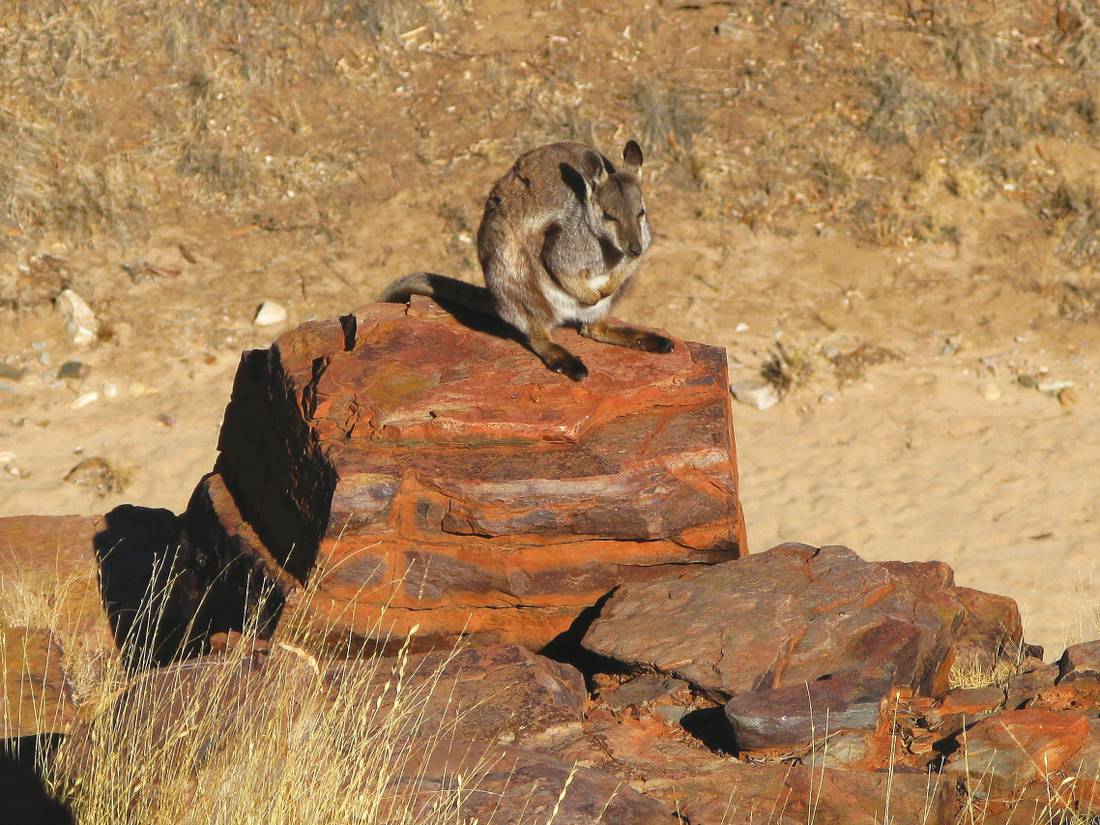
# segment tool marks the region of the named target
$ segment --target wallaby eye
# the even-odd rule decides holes
[[[612,222],[619,222],[618,218],[603,210],[603,219]]]

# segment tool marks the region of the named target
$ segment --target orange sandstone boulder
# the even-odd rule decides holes
[[[308,323],[281,336],[271,348],[244,354],[222,429],[215,471],[200,483],[187,512],[188,534],[200,548],[278,584],[277,602],[310,576],[319,584],[305,610],[316,625],[369,638],[419,625],[421,638],[479,633],[538,649],[570,626],[580,613],[621,583],[658,577],[668,570],[738,558],[745,550],[724,352],[681,340],[671,355],[657,355],[597,344],[564,329],[556,333],[590,366],[590,378],[578,384],[548,371],[529,351],[481,318],[459,318],[418,297],[409,305],[370,305],[343,319]]]

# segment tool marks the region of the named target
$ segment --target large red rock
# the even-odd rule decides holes
[[[547,643],[617,584],[660,576],[668,570],[731,559],[745,552],[725,359],[721,350],[680,340],[672,354],[656,355],[594,343],[564,329],[557,334],[590,366],[590,379],[578,384],[551,372],[503,330],[474,329],[485,320],[459,319],[419,297],[410,305],[372,305],[340,320],[309,323],[280,337],[271,349],[245,353],[225,416],[214,473],[199,485],[188,511],[189,535],[225,563],[238,559],[270,578],[314,576],[320,587],[308,610],[316,623],[367,637],[379,635],[379,615],[399,635],[417,623],[422,637],[482,633],[536,648]]]

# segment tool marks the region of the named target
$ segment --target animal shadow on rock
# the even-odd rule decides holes
[[[122,504],[105,515],[105,527],[94,536],[93,545],[99,568],[100,595],[117,645],[130,671],[167,664],[180,658],[202,653],[211,634],[226,630],[241,630],[243,609],[224,598],[227,584],[225,575],[215,575],[207,555],[193,545],[182,528],[181,519],[169,510]]]

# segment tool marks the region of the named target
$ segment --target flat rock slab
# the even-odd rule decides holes
[[[1035,708],[1003,712],[980,721],[959,738],[960,747],[944,768],[944,773],[950,777],[969,780],[970,792],[1012,797],[1030,784],[1041,781],[1060,770],[1069,759],[1080,752],[1090,733],[1089,721],[1080,713],[1061,713]]]
[[[948,825],[954,821],[954,789],[952,784],[924,774],[896,772],[891,778],[886,772],[839,771],[828,768],[779,764],[755,765],[729,761],[714,770],[676,779],[654,778],[640,785],[644,793],[661,799],[682,814],[691,825],[804,825],[808,821],[820,825],[846,825],[887,821],[899,825]]]
[[[766,690],[749,691],[735,695],[725,706],[725,713],[733,729],[738,750],[743,752],[782,751],[800,747],[841,731],[857,731],[874,732],[883,727],[889,710],[889,699],[892,685],[889,675],[851,671],[834,678]]]
[[[383,606],[387,627],[400,635],[417,623],[422,637],[484,633],[537,648],[567,628],[579,613],[620,583],[654,577],[683,564],[707,564],[738,557],[745,550],[724,352],[681,340],[667,356],[597,344],[564,329],[557,336],[587,362],[591,377],[579,384],[551,372],[501,329],[483,329],[485,320],[458,318],[419,297],[409,305],[370,305],[340,320],[308,323],[280,337],[271,349],[245,353],[225,416],[215,470],[197,489],[188,512],[189,532],[227,563],[243,553],[278,575],[321,582],[309,609],[318,623],[366,637],[377,636]]]
[[[62,649],[55,637],[46,629],[0,627],[0,739],[5,739],[51,732],[66,732],[74,716],[74,708],[62,665]]]
[[[581,724],[587,699],[583,676],[573,667],[544,658],[516,645],[494,644],[468,647],[455,651],[437,651],[411,655],[374,674],[370,681],[374,688],[398,678],[395,668],[400,667],[405,692],[419,692],[424,730],[417,730],[417,736],[441,735],[449,738],[549,750],[582,736]],[[338,690],[345,679],[362,680],[363,663],[350,663],[329,668],[324,677],[329,690]]]
[[[586,649],[631,667],[677,676],[724,700],[741,693],[801,685],[855,671],[887,675],[889,683],[934,695],[945,691],[950,643],[963,615],[963,607],[953,596],[949,570],[883,565],[864,561],[848,548],[788,544],[732,562],[663,576],[655,581],[623,585],[604,605],[582,641]]]
[[[670,825],[677,820],[671,811],[655,799],[646,797],[624,784],[620,778],[592,768],[580,767],[532,751],[471,743],[454,742],[435,745],[423,760],[410,759],[401,774],[391,782],[388,791],[403,800],[401,808],[416,813],[406,821],[441,821],[440,806],[443,802],[449,821],[489,823],[552,823],[559,825]],[[454,794],[440,793],[446,788],[455,788]],[[466,789],[460,793],[459,777]]]

